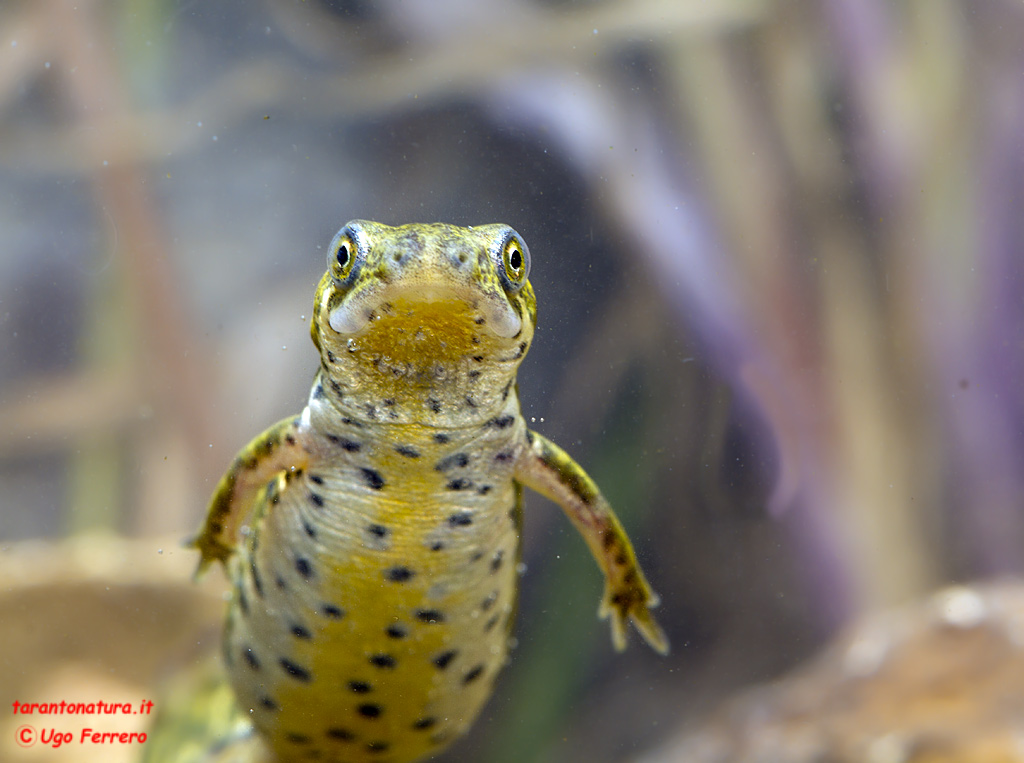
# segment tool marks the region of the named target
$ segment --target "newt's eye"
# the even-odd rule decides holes
[[[355,274],[359,251],[357,239],[357,233],[351,225],[346,225],[333,239],[327,252],[327,265],[336,286],[343,287],[351,284]]]
[[[529,251],[518,235],[510,229],[504,239],[500,250],[501,260],[499,264],[499,273],[506,289],[510,291],[518,291],[526,282],[530,267],[530,258]]]

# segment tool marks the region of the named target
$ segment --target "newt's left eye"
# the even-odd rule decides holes
[[[529,274],[530,264],[529,250],[518,235],[510,229],[504,240],[501,250],[500,274],[505,287],[508,291],[518,291],[525,283]]]

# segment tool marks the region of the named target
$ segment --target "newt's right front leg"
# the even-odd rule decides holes
[[[302,445],[304,435],[300,428],[300,417],[290,417],[274,425],[258,436],[240,451],[213,493],[202,529],[190,545],[201,551],[201,559],[195,575],[200,576],[214,561],[225,562],[235,550],[238,540],[239,529],[251,515],[256,496],[272,480],[283,474],[299,472],[305,469],[308,461],[308,453]]]

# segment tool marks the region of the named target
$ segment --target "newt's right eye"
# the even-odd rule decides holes
[[[360,251],[357,237],[359,233],[350,225],[346,225],[333,239],[328,250],[327,259],[327,265],[336,286],[341,287],[350,286],[354,278]]]

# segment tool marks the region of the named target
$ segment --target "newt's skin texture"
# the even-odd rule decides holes
[[[637,563],[630,541],[595,484],[563,450],[525,427],[514,378],[533,337],[537,308],[528,278],[529,254],[519,235],[503,224],[464,228],[441,224],[392,227],[356,220],[338,232],[328,251],[328,269],[316,292],[311,334],[322,358],[305,411],[273,426],[244,448],[217,487],[195,546],[203,553],[200,568],[223,561],[234,584],[224,638],[224,656],[242,714],[249,716],[270,751],[281,760],[412,762],[441,749],[465,731],[479,712],[506,657],[517,591],[522,486],[533,488],[561,506],[585,539],[607,580],[600,615],[611,618],[614,646],[624,648],[628,620],[659,653],[667,653],[668,643],[649,610],[657,601]]]

